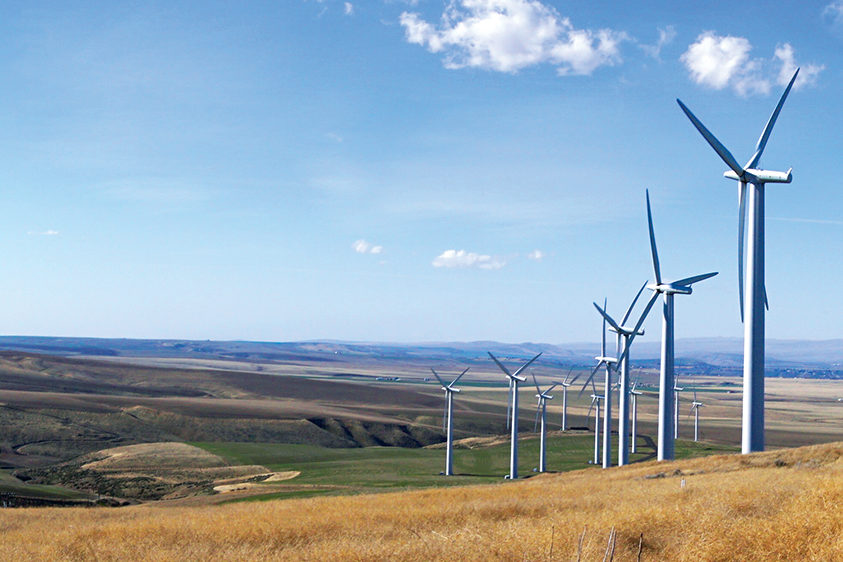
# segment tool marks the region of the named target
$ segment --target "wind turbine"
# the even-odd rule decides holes
[[[699,437],[699,408],[705,405],[697,400],[696,391],[694,391],[694,400],[691,407],[691,411],[694,415],[694,441],[698,443]]]
[[[542,355],[541,352],[525,363],[512,374],[491,352],[487,352],[491,358],[507,376],[510,382],[511,392],[511,404],[512,420],[510,425],[511,431],[511,449],[510,468],[509,479],[518,479],[518,469],[517,465],[518,459],[517,441],[518,429],[518,383],[526,380],[526,377],[519,377],[520,373]]]
[[[606,354],[606,316],[603,317],[602,340],[601,355],[595,358],[598,362],[583,386],[579,394],[581,395],[589,383],[594,387],[593,378],[601,366],[605,367],[605,382],[603,400],[604,398],[604,415],[603,419],[604,423],[603,444],[603,460],[602,464],[603,468],[609,468],[611,464],[611,389],[612,385],[611,381],[611,377],[613,366],[618,361],[616,357],[608,357]],[[606,301],[604,298],[604,309],[606,305]]]
[[[454,386],[460,378],[468,372],[469,368],[467,368],[454,379],[450,384],[446,384],[435,370],[430,368],[434,375],[441,385],[446,395],[445,420],[446,442],[446,452],[445,475],[449,476],[453,475],[452,451],[453,437],[453,425],[452,421],[453,399],[453,393],[460,393],[460,389],[454,388]]]
[[[591,395],[591,405],[585,419],[587,420],[593,408],[595,411],[595,427],[594,450],[594,455],[593,464],[596,465],[600,462],[600,401],[604,397],[597,394],[597,390],[592,378],[591,381],[593,391]]]
[[[611,326],[611,330],[617,333],[619,340],[623,341],[623,352],[620,357],[621,370],[619,400],[619,422],[618,465],[623,466],[628,464],[630,430],[629,429],[629,391],[630,387],[629,372],[629,350],[635,335],[643,335],[645,331],[641,327],[655,300],[655,295],[650,299],[634,327],[628,327],[626,323],[637,301],[647,284],[646,281],[636,295],[619,324],[612,319],[605,310],[595,303],[593,303],[598,311]]]
[[[678,98],[680,107],[696,128],[729,168],[724,176],[739,182],[738,268],[739,272],[739,290],[742,319],[744,323],[744,366],[742,438],[742,454],[764,450],[764,337],[765,327],[764,308],[767,303],[764,275],[764,196],[766,183],[790,183],[792,179],[792,168],[785,172],[757,169],[760,159],[782,107],[799,73],[797,68],[761,134],[754,153],[745,165],[741,166],[730,152],[693,114]],[[744,280],[744,227],[748,222],[747,274]],[[745,221],[747,211],[746,198],[749,190],[748,221]]]
[[[691,295],[693,284],[717,275],[717,271],[685,278],[671,282],[662,281],[648,190],[645,190],[649,233],[655,283],[649,286],[655,296],[659,294],[664,296],[662,323],[661,359],[659,390],[659,408],[657,460],[674,459],[674,440],[678,434],[678,402],[675,402],[671,413],[670,389],[675,386],[674,355],[674,304],[673,299],[675,294]],[[674,428],[670,427],[673,422]]]
[[[631,430],[631,436],[630,453],[636,453],[637,451],[636,445],[637,435],[637,397],[643,394],[641,393],[643,392],[636,390],[638,382],[637,380],[632,383],[630,391],[632,415]]]
[[[562,415],[562,431],[566,431],[568,426],[567,425],[567,397],[568,387],[572,386],[573,384],[581,375],[579,374],[572,379],[569,380],[570,375],[573,368],[571,368],[565,378],[560,384],[563,388],[563,401],[562,406],[563,410]]]
[[[546,471],[546,404],[547,400],[552,400],[553,396],[549,394],[559,383],[552,384],[546,391],[542,392],[538,384],[535,374],[531,372],[532,377],[537,391],[536,397],[538,398],[536,421],[537,426],[540,415],[541,422],[540,445],[540,451],[538,472],[542,473]],[[534,433],[536,429],[534,425]]]
[[[675,380],[673,388],[674,408],[674,439],[678,438],[679,434],[679,394],[685,387],[678,387],[678,376]]]

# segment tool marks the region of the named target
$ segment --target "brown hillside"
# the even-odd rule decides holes
[[[602,560],[612,527],[616,532],[614,560],[636,560],[641,539],[641,560],[842,560],[843,536],[843,442],[745,456],[729,455],[669,463],[646,463],[604,471],[593,469],[537,477],[514,483],[363,496],[322,498],[204,507],[140,506],[116,509],[19,509],[0,512],[0,538],[9,559],[122,559],[427,560],[576,560],[580,540],[583,560]]]

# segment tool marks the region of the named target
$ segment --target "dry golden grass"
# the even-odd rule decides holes
[[[307,499],[198,508],[151,505],[117,509],[17,509],[0,511],[0,539],[6,559],[79,560],[183,560],[214,559],[243,560],[454,560],[576,560],[578,541],[582,535],[582,560],[602,560],[611,528],[617,531],[615,560],[636,560],[640,535],[643,539],[642,560],[843,560],[843,442],[745,456],[731,455],[660,464],[647,463],[606,471],[594,469],[537,477],[514,483],[362,496]],[[664,478],[646,478],[663,472]]]

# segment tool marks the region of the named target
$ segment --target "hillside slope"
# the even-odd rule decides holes
[[[616,532],[614,560],[636,560],[640,541],[641,560],[840,560],[843,544],[843,442],[743,456],[727,455],[667,463],[643,463],[605,471],[594,469],[540,476],[513,483],[374,495],[307,499],[196,508],[153,505],[114,509],[35,509],[1,510],[0,541],[11,559],[300,559],[409,560],[434,559],[575,560],[580,540],[583,560],[602,560],[612,527]]]

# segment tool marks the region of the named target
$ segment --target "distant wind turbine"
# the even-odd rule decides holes
[[[585,419],[588,419],[593,408],[595,412],[594,447],[594,451],[593,464],[596,465],[600,463],[600,400],[604,397],[598,394],[598,393],[592,377],[591,382],[592,386],[591,405]]]
[[[525,363],[512,374],[491,352],[487,352],[490,357],[506,375],[509,380],[511,388],[511,407],[512,417],[510,426],[511,430],[511,447],[510,470],[508,477],[512,479],[518,479],[518,444],[517,440],[518,436],[518,383],[526,380],[526,377],[520,377],[519,374],[543,354],[541,352]]]
[[[603,420],[604,424],[603,441],[603,468],[609,468],[611,465],[611,401],[612,383],[611,378],[613,367],[619,360],[615,357],[608,357],[606,353],[606,316],[604,316],[602,327],[602,340],[601,355],[595,358],[598,362],[580,391],[579,395],[583,395],[582,394],[590,382],[593,384],[594,376],[601,367],[605,367],[604,402],[604,409]],[[604,298],[604,309],[606,305],[606,301]]]
[[[655,301],[655,296],[651,297],[634,327],[630,327],[625,324],[629,317],[637,301],[647,284],[646,281],[634,298],[623,317],[620,324],[614,321],[608,314],[605,309],[601,309],[599,305],[593,303],[597,310],[611,326],[611,330],[618,334],[619,341],[623,342],[622,348],[623,352],[620,357],[621,374],[620,379],[619,406],[619,432],[618,455],[618,465],[623,466],[628,464],[630,430],[629,429],[629,392],[630,388],[629,369],[629,356],[630,348],[635,336],[644,334],[642,326]]]
[[[638,381],[637,380],[632,383],[630,390],[631,404],[632,413],[630,453],[637,453],[637,448],[636,444],[637,438],[637,400],[638,396],[642,395],[642,392],[637,390]]]
[[[799,72],[797,68],[761,134],[752,157],[744,166],[740,165],[729,151],[696,117],[678,98],[680,107],[696,128],[729,168],[723,176],[739,182],[738,262],[740,303],[744,329],[744,370],[742,426],[742,454],[764,450],[764,340],[765,326],[764,309],[767,302],[765,284],[764,196],[766,183],[790,183],[792,179],[792,168],[785,172],[757,169],[758,165],[774,125]],[[744,230],[748,222],[747,274],[744,280]],[[744,221],[747,211],[746,198],[749,190],[748,221]]]
[[[540,418],[541,426],[539,463],[538,472],[542,473],[546,471],[546,404],[547,400],[552,400],[553,396],[549,394],[559,383],[552,384],[546,391],[542,392],[538,384],[535,374],[531,373],[537,392],[536,396],[538,400],[536,418],[536,424],[537,426]],[[536,431],[536,427],[534,427],[534,432]]]
[[[573,379],[570,379],[570,375],[573,368],[571,368],[565,378],[560,384],[563,388],[563,399],[562,406],[563,410],[562,415],[562,431],[566,431],[568,427],[567,422],[567,397],[568,387],[572,386],[575,381],[582,375],[580,374],[576,375]]]
[[[645,191],[651,253],[655,282],[649,286],[655,296],[661,293],[664,297],[662,321],[661,364],[660,368],[657,460],[669,460],[674,458],[674,440],[678,434],[678,404],[673,405],[675,411],[671,412],[670,389],[675,386],[674,353],[674,294],[688,295],[692,293],[692,285],[696,283],[715,276],[717,271],[685,278],[671,282],[662,281],[648,189]]]
[[[460,393],[460,389],[455,388],[454,386],[460,378],[468,372],[469,368],[467,368],[454,379],[450,384],[446,384],[435,370],[430,368],[434,375],[441,385],[446,394],[445,420],[444,427],[446,434],[446,452],[445,475],[449,476],[453,475],[452,451],[453,439],[453,423],[452,419],[453,403],[453,393]]]
[[[675,380],[673,388],[674,408],[674,439],[677,439],[679,436],[679,403],[680,397],[679,393],[684,390],[684,387],[678,387],[678,376]]]
[[[705,405],[703,403],[698,401],[697,398],[696,391],[694,391],[694,400],[691,407],[691,411],[694,416],[694,441],[697,442],[699,441],[699,409]]]

